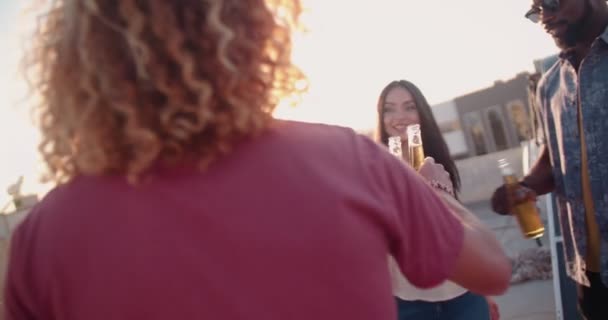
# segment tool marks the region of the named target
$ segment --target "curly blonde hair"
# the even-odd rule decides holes
[[[203,168],[233,148],[235,144],[260,132],[270,124],[273,111],[280,98],[297,92],[296,83],[305,77],[291,62],[291,33],[297,22],[301,9],[299,1],[275,0],[55,0],[49,4],[48,11],[39,20],[32,47],[25,61],[28,75],[34,74],[33,89],[41,99],[36,105],[43,137],[39,149],[49,169],[50,178],[57,182],[65,182],[80,174],[122,174],[134,181],[156,163],[173,163],[185,157],[195,157]]]

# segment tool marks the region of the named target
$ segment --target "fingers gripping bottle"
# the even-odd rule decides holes
[[[545,229],[535,203],[532,199],[512,206],[512,212],[516,217],[525,238],[530,239],[536,239],[542,237]],[[525,192],[524,187],[520,185],[516,176],[510,165],[504,158],[499,161],[499,166],[505,185],[510,202],[513,204],[515,198],[521,197],[521,193]]]

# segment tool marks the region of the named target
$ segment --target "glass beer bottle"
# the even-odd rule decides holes
[[[530,200],[513,206],[513,213],[516,217],[525,238],[530,239],[536,239],[542,237],[545,229],[536,205],[534,201]],[[517,193],[522,191],[523,186],[520,185],[509,163],[504,159],[499,159],[499,166],[507,191],[510,202],[513,202],[513,196]]]
[[[401,138],[398,136],[393,136],[389,137],[388,142],[389,152],[400,159],[402,159],[403,155],[402,150],[402,145]]]
[[[421,125],[417,124],[407,126],[408,144],[408,152],[409,162],[412,167],[418,170],[424,161],[425,156],[423,146],[421,134],[420,126]]]

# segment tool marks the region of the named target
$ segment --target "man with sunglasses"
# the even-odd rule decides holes
[[[492,198],[493,209],[502,215],[511,212],[512,204],[533,199],[539,194],[554,192],[556,196],[564,242],[567,272],[578,283],[579,310],[588,319],[608,319],[608,7],[605,0],[534,0],[531,8],[525,16],[532,21],[541,24],[562,51],[558,62],[550,68],[540,81],[537,93],[538,102],[536,111],[544,129],[544,144],[539,158],[527,176],[520,182],[527,192],[519,195],[510,204],[504,187],[497,188]]]

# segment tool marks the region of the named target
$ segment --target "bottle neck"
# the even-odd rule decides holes
[[[506,175],[503,174],[503,179],[505,183],[505,184],[510,185],[518,184],[519,182],[517,178],[514,174],[510,174]]]
[[[402,159],[406,162],[410,161],[409,160],[409,149],[408,140],[406,139],[402,139],[402,145],[401,143],[402,149]]]

